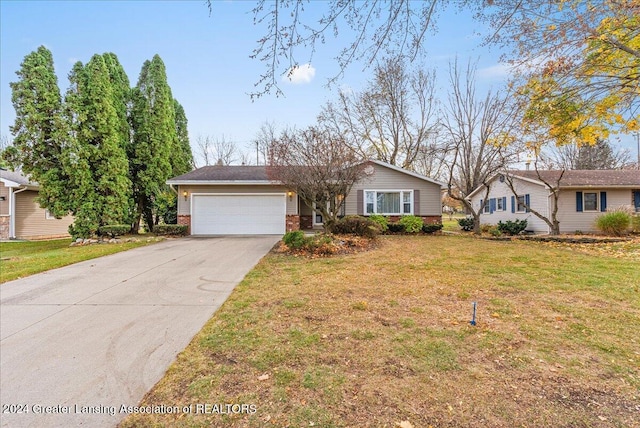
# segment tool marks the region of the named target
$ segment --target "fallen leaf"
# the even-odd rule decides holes
[[[408,421],[403,421],[399,423],[396,423],[396,427],[397,426],[401,428],[413,428],[413,425],[407,420]]]
[[[500,318],[500,314],[499,314],[496,312],[495,312],[491,314],[491,317],[496,318]]]
[[[270,374],[264,374],[260,376],[259,375],[258,380],[262,381],[267,380],[268,380],[270,376],[268,375]]]

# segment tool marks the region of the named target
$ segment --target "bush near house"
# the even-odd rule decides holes
[[[372,215],[371,214],[368,218],[373,221],[379,224],[380,224],[382,233],[388,231],[388,218],[382,215],[376,214]]]
[[[465,231],[472,231],[474,226],[474,222],[473,218],[469,217],[464,218],[458,219],[458,223],[462,230]]]
[[[405,232],[410,233],[417,233],[421,231],[423,226],[424,226],[424,222],[422,218],[414,215],[407,215],[401,217],[398,223],[404,225]]]
[[[285,233],[282,240],[289,248],[294,249],[299,249],[303,247],[305,243],[305,237],[303,231],[298,230],[296,231],[290,231]]]
[[[422,230],[424,233],[431,234],[439,231],[443,229],[443,224],[439,223],[436,223],[432,224],[426,224],[422,226]]]
[[[112,239],[118,236],[122,236],[128,233],[131,229],[131,225],[119,224],[114,225],[107,225],[99,227],[98,232],[98,236],[110,236]]]
[[[153,233],[157,235],[174,236],[186,236],[188,227],[186,225],[168,224],[161,224],[159,225],[155,225],[153,229]]]
[[[378,222],[366,217],[355,215],[350,215],[338,220],[334,225],[332,231],[337,234],[353,234],[359,236],[370,238],[376,238],[382,231],[382,225]]]
[[[513,221],[509,220],[505,222],[499,221],[497,225],[498,230],[502,233],[509,235],[518,235],[526,229],[527,225],[527,220],[517,220],[517,219]]]
[[[640,234],[640,214],[637,214],[632,217],[632,227],[631,225],[632,231],[633,233]]]
[[[621,236],[627,233],[631,224],[631,216],[628,212],[621,210],[608,212],[596,218],[596,226],[599,230],[608,235]]]

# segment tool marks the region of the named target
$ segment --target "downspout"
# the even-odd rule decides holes
[[[15,194],[22,192],[29,189],[26,187],[22,188],[16,191],[14,191],[12,187],[10,187],[9,204],[10,221],[9,230],[9,239],[16,239],[15,232]]]

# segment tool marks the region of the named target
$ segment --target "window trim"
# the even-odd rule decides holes
[[[414,215],[414,206],[415,202],[414,195],[414,190],[406,189],[365,189],[363,194],[364,206],[364,216],[375,215],[393,216]],[[379,193],[398,193],[400,198],[400,213],[381,213],[377,212],[377,198]],[[408,193],[409,195],[410,212],[408,213],[404,212],[404,194]],[[367,194],[373,193],[373,212],[368,212]]]
[[[502,212],[506,210],[505,206],[506,204],[506,197],[497,197],[496,200],[496,212]]]

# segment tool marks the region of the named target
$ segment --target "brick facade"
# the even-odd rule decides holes
[[[286,215],[286,230],[287,232],[300,230],[301,226],[301,219],[299,215]]]
[[[313,219],[311,215],[301,215],[300,218],[300,229],[305,230],[309,230],[313,229],[313,225],[312,221]]]
[[[177,222],[177,224],[182,225],[187,225],[187,235],[191,234],[190,226],[191,220],[191,216],[189,215],[178,215]]]
[[[9,239],[10,217],[8,216],[0,216],[0,239]]]

